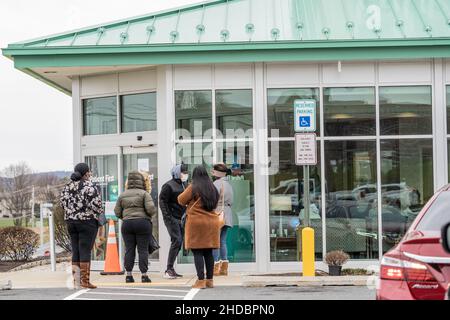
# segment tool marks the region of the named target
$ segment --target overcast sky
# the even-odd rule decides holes
[[[70,97],[13,68],[13,62],[0,55],[0,170],[10,164],[25,161],[36,171],[72,170],[72,124],[71,101]],[[26,40],[74,29],[162,10],[194,3],[203,2],[198,0],[142,0],[122,1],[100,0],[19,0],[10,1],[2,0],[0,4],[0,47],[5,48],[10,43]]]

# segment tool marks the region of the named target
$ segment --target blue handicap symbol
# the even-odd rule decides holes
[[[310,127],[311,125],[311,117],[309,116],[301,116],[299,119],[300,123],[300,127]]]

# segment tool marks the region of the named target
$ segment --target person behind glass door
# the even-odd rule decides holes
[[[229,229],[233,227],[233,215],[232,211],[233,199],[233,189],[228,180],[227,174],[229,171],[225,164],[215,164],[211,173],[214,181],[214,185],[220,194],[220,198],[216,212],[224,211],[225,225],[221,228],[220,239],[220,249],[213,250],[214,262],[215,260],[214,269],[214,276],[224,275],[228,275],[228,267],[229,263],[228,259],[227,240],[227,234]],[[222,209],[222,203],[224,207]]]
[[[203,166],[199,166],[194,169],[192,177],[192,182],[182,194],[178,196],[178,201],[181,205],[186,207],[185,248],[192,251],[194,255],[194,261],[197,273],[198,279],[192,287],[197,289],[213,288],[214,263],[213,250],[220,247],[220,230],[222,226],[220,222],[219,215],[214,211],[217,207],[219,199],[219,193],[208,175],[206,170]],[[206,267],[206,281],[205,278],[205,265]]]
[[[151,219],[157,212],[150,194],[151,190],[149,177],[148,174],[135,171],[128,173],[128,178],[125,187],[125,192],[120,195],[116,203],[115,210],[115,214],[119,219],[123,220],[122,228],[121,230],[125,245],[125,257],[124,265],[127,273],[126,278],[126,283],[133,283],[134,279],[132,273],[135,260],[136,248],[139,256],[139,268],[141,272],[141,281],[144,283],[150,283],[151,281],[147,274],[148,270],[149,250],[150,239],[152,235],[152,224]]]
[[[92,174],[88,165],[84,163],[80,163],[75,166],[74,172],[71,176],[71,180],[64,188],[61,194],[60,203],[65,212],[64,219],[66,222],[71,241],[72,253],[72,273],[74,280],[74,286],[76,289],[81,288],[95,289],[97,287],[90,283],[90,272],[91,252],[93,248],[99,225],[98,220],[99,216],[104,213],[101,196],[97,186],[91,182],[91,178]]]
[[[180,194],[185,190],[189,175],[188,176],[188,165],[182,164],[174,167],[171,172],[172,178],[162,186],[159,198],[159,206],[161,210],[163,218],[165,224],[171,239],[171,244],[168,256],[167,267],[164,276],[167,279],[175,279],[183,276],[175,271],[174,267],[175,261],[182,247],[183,237],[183,231],[182,218],[185,212],[185,208],[178,203],[177,199]]]

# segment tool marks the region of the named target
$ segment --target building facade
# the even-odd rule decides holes
[[[315,237],[317,267],[322,268],[325,252],[342,249],[351,255],[350,267],[374,265],[404,235],[410,224],[433,194],[449,181],[450,93],[450,5],[447,1],[356,0],[342,1],[258,1],[213,1],[11,45],[2,52],[13,60],[17,68],[71,95],[73,99],[74,143],[74,163],[85,161],[91,166],[106,202],[113,202],[123,189],[129,171],[138,169],[151,172],[153,179],[152,195],[155,201],[162,184],[169,179],[172,166],[182,161],[191,167],[225,162],[231,170],[230,182],[234,189],[233,225],[228,240],[231,270],[248,271],[276,271],[301,269],[301,240],[298,235],[305,220],[303,201],[303,168],[295,165],[294,128],[294,105],[296,100],[314,100],[316,107],[318,164],[309,168],[310,215]],[[152,257],[154,270],[164,270],[170,241],[160,215],[153,223],[162,248]],[[102,268],[107,230],[101,230],[94,252],[97,267]],[[192,256],[183,250],[178,259],[179,270],[193,270]]]

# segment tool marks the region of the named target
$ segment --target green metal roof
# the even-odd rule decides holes
[[[3,55],[14,60],[15,67],[69,94],[71,88],[66,88],[49,76],[39,73],[38,68],[55,67],[59,68],[72,67],[117,66],[172,64],[219,63],[285,61],[314,61],[396,59],[450,58],[450,0],[216,0],[145,15],[13,44],[2,50]]]
[[[450,0],[231,0],[225,1],[212,1],[96,26],[10,45],[9,48],[24,48],[91,47],[149,45],[196,44],[258,42],[299,41],[367,40],[390,39],[414,39],[450,37]]]

